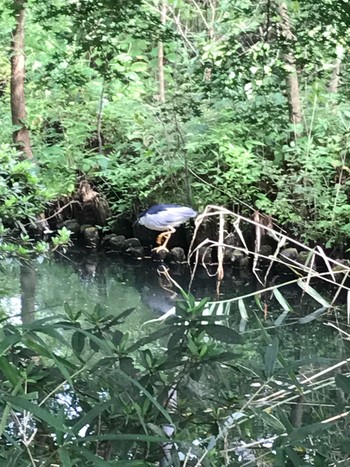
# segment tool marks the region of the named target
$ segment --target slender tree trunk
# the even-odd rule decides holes
[[[344,49],[341,45],[337,46],[337,57],[335,61],[333,70],[330,82],[328,88],[329,92],[332,93],[337,93],[340,81],[340,79],[341,67],[344,53]]]
[[[165,102],[165,88],[164,65],[164,45],[162,41],[159,41],[158,46],[158,68],[159,90],[159,101],[163,103]],[[160,16],[161,24],[165,25],[166,19],[166,4],[165,0],[161,0],[160,5]]]
[[[302,115],[300,97],[298,78],[296,67],[295,57],[291,47],[284,55],[284,60],[288,74],[286,80],[288,95],[288,100],[290,112],[290,119],[291,123],[296,124],[300,123],[302,120]],[[288,42],[292,43],[296,41],[296,39],[293,33],[286,3],[283,2],[278,5],[278,13],[281,19],[282,34],[286,38]]]
[[[25,71],[24,40],[25,10],[25,0],[14,0],[13,4],[16,16],[16,25],[13,31],[11,67],[11,102],[12,124],[17,127],[13,132],[13,141],[23,153],[26,158],[32,158],[33,156],[31,147],[29,131],[25,124],[26,116],[26,111],[24,91]]]

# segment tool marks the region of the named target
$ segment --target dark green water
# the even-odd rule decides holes
[[[157,271],[159,264],[149,261],[138,261],[118,256],[112,257],[81,251],[64,258],[59,258],[54,261],[45,261],[40,264],[36,261],[27,266],[21,266],[16,262],[2,264],[4,269],[0,274],[1,310],[5,315],[18,318],[22,317],[24,321],[36,318],[42,318],[62,311],[65,303],[75,310],[92,311],[97,303],[104,308],[107,314],[117,314],[130,307],[136,308],[133,326],[168,311],[174,304],[174,293],[160,276]],[[225,298],[252,291],[251,275],[237,270],[234,276],[230,269],[222,287],[222,294]],[[215,278],[211,277],[203,270],[198,270],[192,290],[198,299],[205,296],[215,297]],[[185,265],[171,267],[171,276],[187,291],[191,275]]]
[[[36,261],[24,267],[15,262],[3,265],[4,270],[0,275],[0,313],[5,317],[10,317],[13,323],[29,322],[34,320],[64,313],[64,307],[68,304],[73,311],[82,310],[90,315],[97,305],[108,315],[116,315],[129,308],[136,308],[125,325],[131,334],[135,331],[140,332],[141,326],[146,321],[157,318],[171,309],[179,298],[158,273],[159,264],[149,261],[138,261],[119,256],[111,257],[83,251],[78,251],[67,257],[60,257],[54,261],[45,261],[40,264]],[[284,297],[294,309],[277,329],[282,344],[288,353],[295,354],[295,358],[311,354],[333,358],[340,353],[340,337],[334,330],[324,325],[324,321],[333,321],[333,316],[325,314],[315,320],[305,324],[299,322],[300,318],[305,317],[322,306],[309,297],[303,296],[300,288],[294,285],[280,289]],[[260,318],[266,327],[272,329],[283,312],[283,308],[269,292],[260,297],[267,305],[267,320],[252,297],[244,300],[249,319],[244,331],[251,337],[252,347],[255,347],[254,336],[261,333],[256,325],[256,317]],[[248,294],[259,289],[256,279],[248,270],[240,270],[232,267],[226,269],[219,299],[229,299]],[[198,269],[191,291],[197,299],[208,297],[217,301],[215,277],[210,277],[205,269]],[[170,269],[171,277],[187,291],[190,280],[190,273],[187,267],[174,265]],[[235,301],[229,308],[231,326],[239,331],[242,323],[238,305]],[[284,282],[288,279],[281,277],[273,277],[273,283]]]

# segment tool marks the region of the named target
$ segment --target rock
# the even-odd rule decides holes
[[[239,259],[239,266],[242,268],[246,268],[250,267],[251,260],[249,256],[245,256]]]
[[[126,250],[126,239],[124,235],[118,235],[112,234],[109,239],[108,242],[108,244],[111,250],[114,251],[118,252]]]
[[[158,261],[164,261],[168,255],[170,253],[166,252],[168,251],[162,250],[159,252],[153,251],[152,249],[151,254],[151,258]]]
[[[297,262],[304,265],[305,265],[307,262],[309,267],[311,265],[312,253],[307,251],[301,251],[297,256]]]
[[[129,238],[125,240],[124,245],[124,251],[126,251],[126,252],[131,248],[136,248],[141,247],[141,244],[139,239],[137,238]],[[121,235],[120,237],[122,237]]]
[[[290,260],[296,261],[298,256],[298,250],[295,248],[284,248],[286,249],[281,250],[280,254],[283,260],[284,259],[292,259]]]
[[[198,256],[198,260],[200,263],[204,262],[205,264],[209,264],[213,263],[213,252],[214,248],[208,245],[207,246],[203,246],[201,247],[192,255],[191,260],[196,261],[196,260]]]
[[[93,226],[84,226],[84,228],[82,232],[87,246],[92,248],[96,248],[99,242],[99,232],[97,228]]]
[[[265,245],[261,245],[259,252],[259,254],[266,256],[270,256],[272,253],[272,246],[267,244],[263,244]]]
[[[182,263],[186,262],[186,256],[184,251],[183,248],[179,247],[175,247],[173,248],[172,248],[168,255],[168,258],[167,258],[170,262],[177,263]]]
[[[141,259],[145,258],[144,257],[144,249],[141,245],[140,247],[131,247],[127,250],[127,254],[134,258]]]
[[[144,249],[141,244],[138,238],[129,238],[124,241],[124,244],[122,248],[122,251],[126,254],[135,258],[143,258],[144,256]]]
[[[80,232],[81,227],[80,226],[79,222],[75,219],[69,219],[57,224],[57,229],[62,229],[60,228],[65,227],[72,232],[73,236],[77,236]]]
[[[123,236],[127,238],[134,236],[136,236],[133,231],[133,226],[131,221],[123,216],[118,216],[112,223],[110,227],[110,231],[118,236]]]

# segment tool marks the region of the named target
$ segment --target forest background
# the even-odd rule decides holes
[[[192,205],[199,209],[208,204],[224,205],[249,216],[256,209],[272,217],[295,237],[307,243],[318,242],[342,252],[350,231],[349,170],[348,163],[350,110],[346,60],[349,49],[349,2],[328,0],[296,2],[214,0],[134,1],[20,1],[6,1],[1,12],[0,52],[1,190],[0,215],[5,225],[17,226],[25,219],[35,219],[51,202],[74,193],[81,177],[87,178],[106,197],[113,213],[127,213],[131,218],[142,207],[158,202],[174,202]]]

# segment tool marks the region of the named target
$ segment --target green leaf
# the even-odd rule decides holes
[[[335,380],[336,386],[340,389],[345,393],[349,395],[350,393],[350,377],[345,376],[340,373],[338,373],[337,375],[336,373]]]
[[[87,461],[91,462],[93,466],[100,467],[109,467],[112,465],[108,462],[104,461],[101,457],[97,456],[94,454],[89,450],[83,446],[79,446],[79,448],[72,448],[79,454],[79,458],[83,455]]]
[[[270,378],[274,373],[278,355],[279,346],[279,342],[277,338],[275,338],[277,337],[273,338],[271,343],[269,343],[266,349],[264,361],[265,361],[265,374],[267,378]]]
[[[72,465],[69,453],[64,447],[60,447],[58,450],[59,455],[61,463],[62,466],[67,467],[72,467]]]
[[[304,439],[309,436],[312,436],[321,432],[325,430],[328,430],[330,426],[334,425],[337,422],[332,422],[334,423],[315,423],[298,428],[292,431],[289,435],[289,443],[294,444],[298,443]]]
[[[238,332],[228,327],[221,325],[208,325],[204,327],[207,334],[216,340],[229,344],[237,344],[241,343],[242,339]]]
[[[22,379],[17,369],[13,364],[8,361],[6,357],[2,356],[1,358],[0,356],[0,369],[3,373],[6,379],[11,383],[13,387],[15,387],[20,383],[21,383]]]
[[[179,326],[175,325],[170,325],[161,328],[145,337],[140,339],[140,340],[128,348],[127,351],[128,353],[133,351],[143,346],[144,345],[166,336],[170,334],[175,331],[179,330]]]
[[[259,411],[259,415],[267,425],[274,429],[275,432],[279,434],[284,433],[286,430],[285,426],[281,422],[278,418],[269,413],[265,411]]]
[[[77,331],[75,331],[72,336],[71,342],[74,352],[79,355],[81,354],[84,348],[85,344],[85,335]]]
[[[121,434],[115,434],[111,433],[104,435],[93,435],[84,437],[77,440],[78,442],[101,441],[105,441],[109,440],[114,441],[129,441],[127,440],[154,443],[160,443],[169,442],[169,437],[164,433],[164,437],[150,435],[125,433]]]
[[[71,429],[73,434],[77,435],[80,430],[85,426],[88,425],[103,412],[108,409],[111,405],[120,403],[118,402],[120,401],[116,398],[111,398],[111,399],[105,402],[96,405],[88,412],[83,416],[81,417],[79,421],[74,424]]]
[[[147,63],[143,62],[135,62],[131,65],[130,69],[135,72],[146,72],[147,70]]]
[[[3,399],[11,404],[16,407],[30,412],[37,418],[47,423],[50,427],[60,431],[66,432],[71,431],[67,427],[62,424],[57,417],[46,410],[31,402],[25,399],[20,397],[7,395],[2,395]]]
[[[137,387],[150,401],[162,414],[168,422],[172,425],[174,425],[174,424],[169,414],[164,408],[150,393],[150,392],[137,381],[126,374],[121,372],[120,374],[131,383]]]

